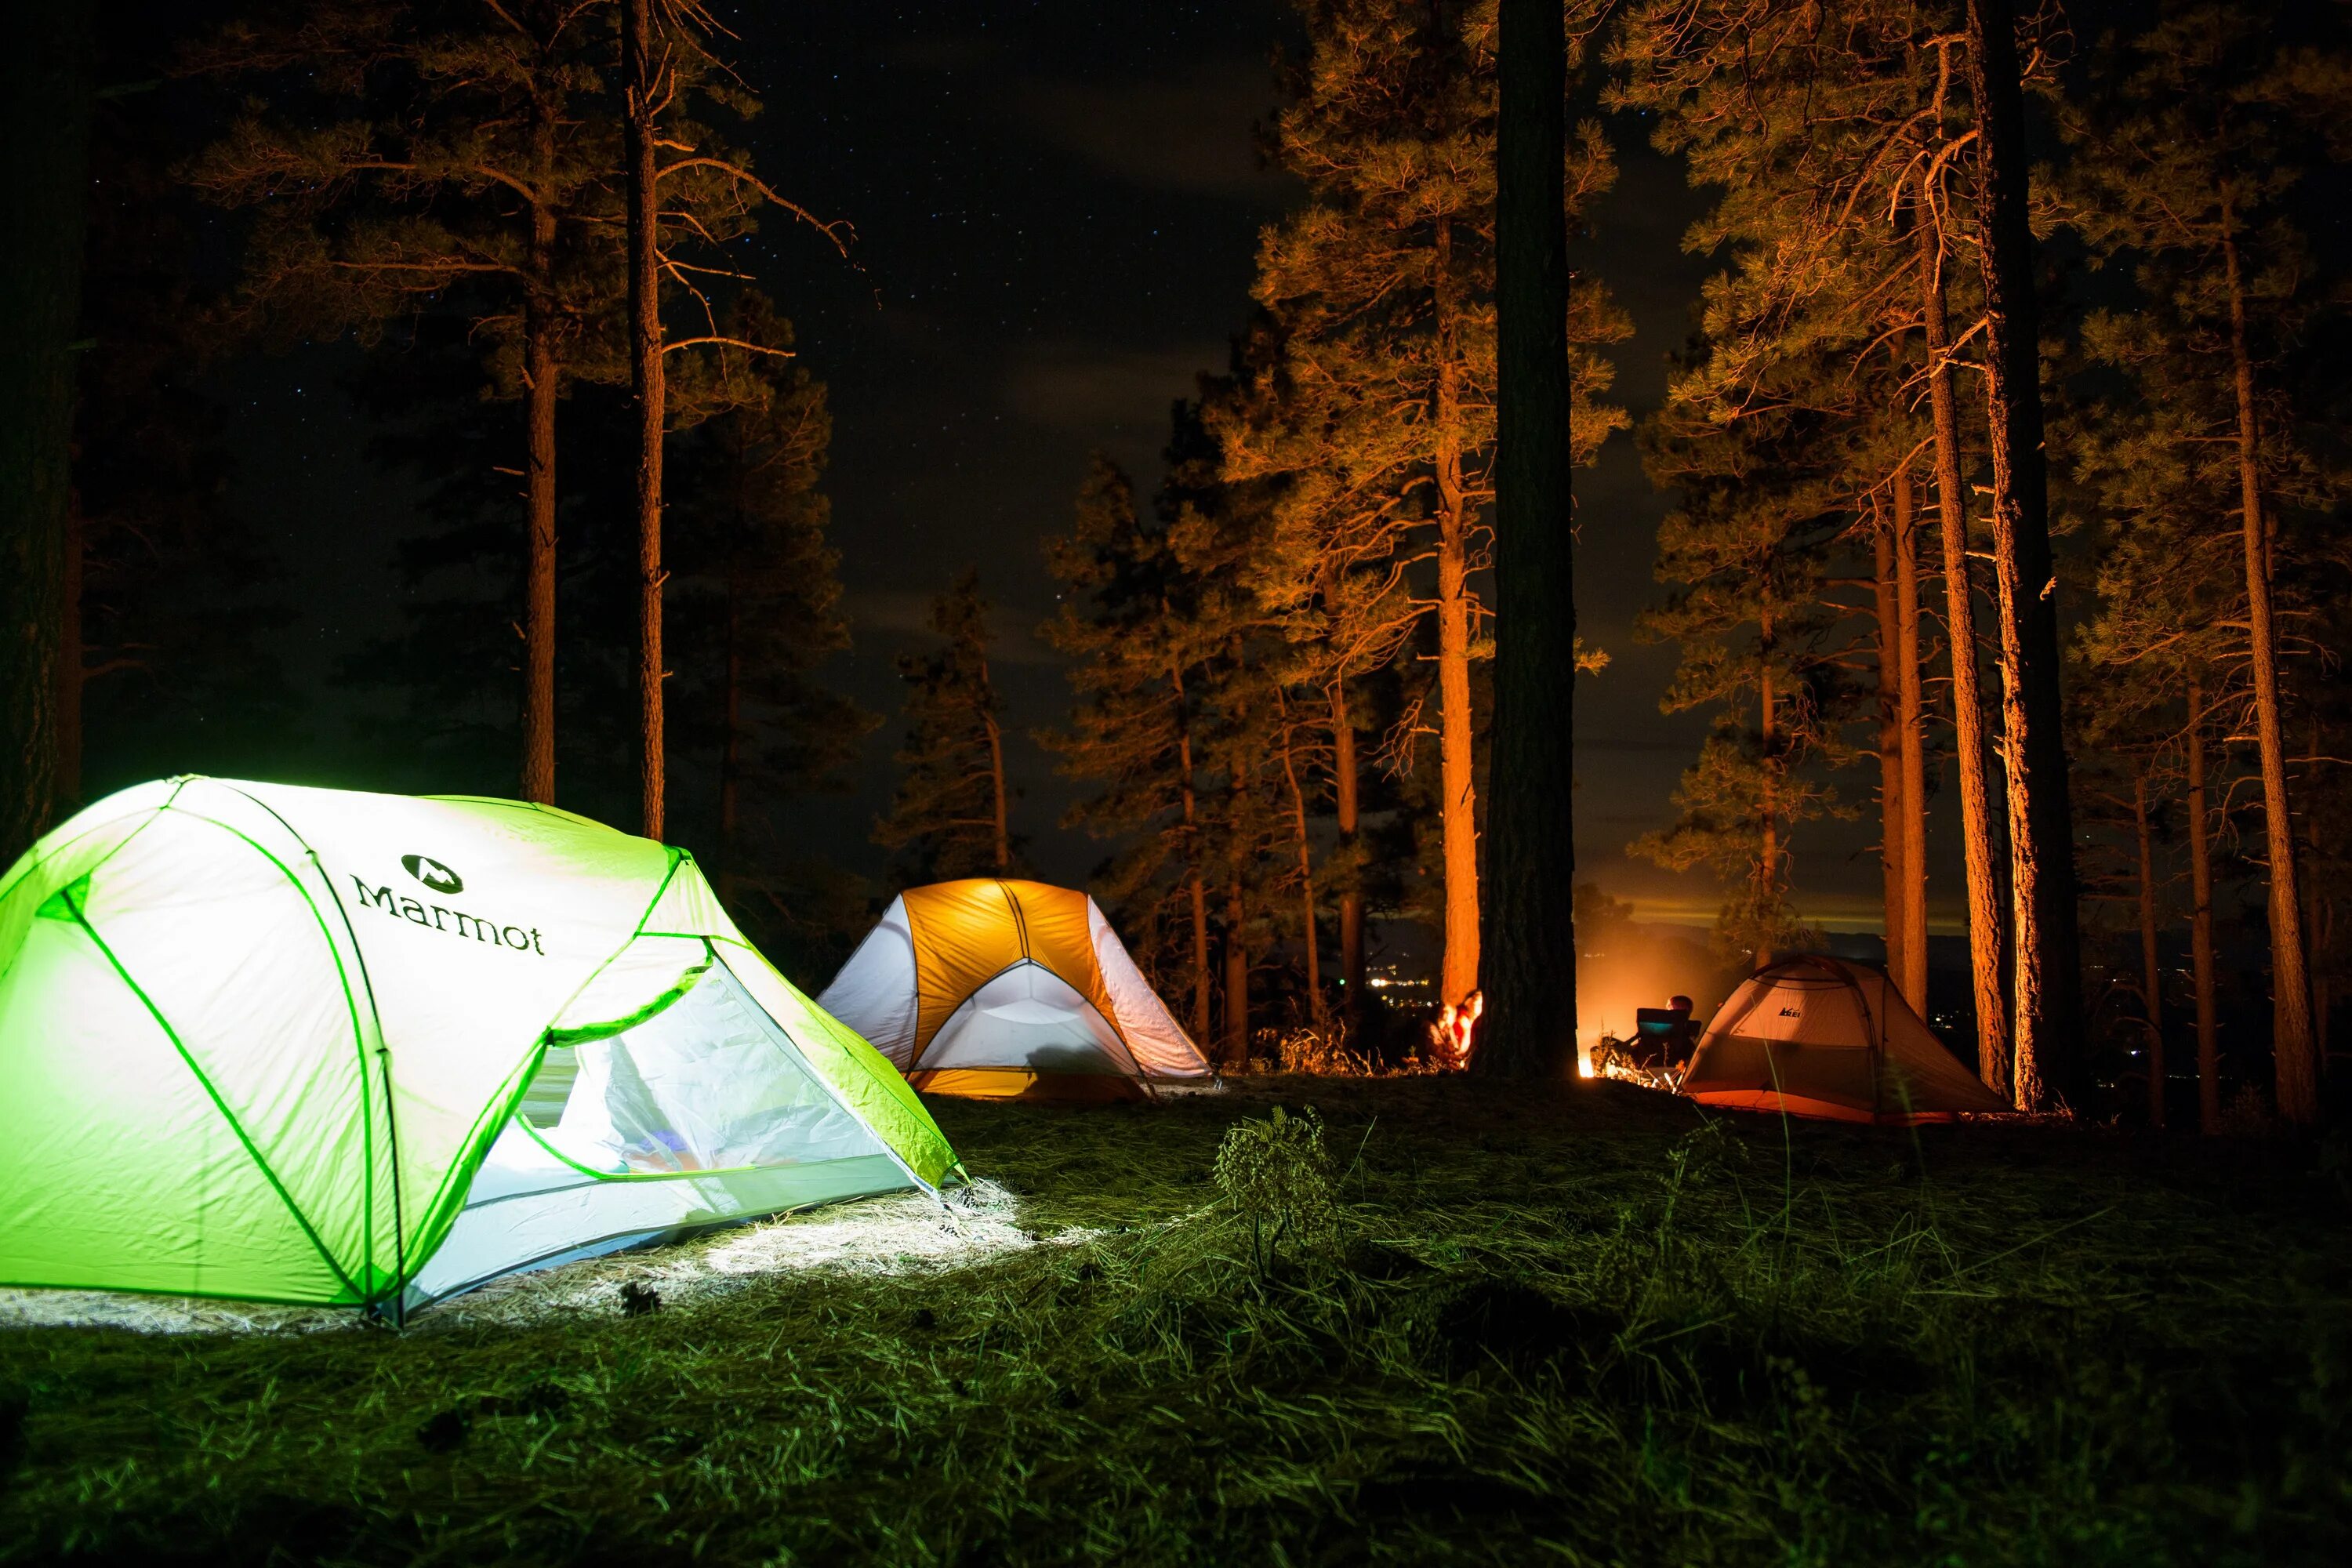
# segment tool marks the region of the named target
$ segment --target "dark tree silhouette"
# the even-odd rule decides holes
[[[69,653],[64,645],[75,340],[81,289],[89,133],[94,101],[92,6],[68,4],[37,7],[16,27],[0,79],[0,151],[14,222],[10,239],[0,247],[0,298],[8,301],[8,324],[0,333],[0,863],[11,860],[49,826],[58,796],[58,665]]]
[[[1576,665],[1568,321],[1569,275],[1564,200],[1566,35],[1559,0],[1503,0],[1499,15],[1499,109],[1497,173],[1497,431],[1495,699],[1486,818],[1482,986],[1487,1001],[1473,1066],[1482,1075],[1514,1078],[1569,1077],[1576,1048],[1573,799],[1573,694]]]

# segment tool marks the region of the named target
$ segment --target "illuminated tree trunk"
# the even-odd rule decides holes
[[[2200,1131],[2209,1136],[2219,1131],[2221,1115],[2212,921],[2213,880],[2205,757],[2203,692],[2200,684],[2191,681],[2188,695],[2189,723],[2186,738],[2189,830],[2191,868],[2191,947]]]
[[[1917,514],[1912,475],[1907,463],[1895,477],[1894,492],[1898,742],[1903,806],[1900,832],[1904,844],[1905,881],[1900,910],[1905,936],[1904,962],[1895,982],[1906,1002],[1924,1017],[1927,1007],[1927,826],[1924,709],[1920,654]]]
[[[1508,1077],[1571,1078],[1577,1030],[1573,816],[1574,600],[1564,161],[1566,54],[1562,7],[1553,0],[1504,0],[1499,12],[1496,235],[1497,374],[1495,715],[1490,741],[1485,954],[1486,1005],[1472,1070]]]
[[[1892,527],[1882,518],[1874,528],[1877,727],[1876,744],[1880,783],[1883,919],[1887,972],[1898,984],[1907,966],[1908,929],[1905,918],[1905,898],[1911,879],[1905,858],[1908,847],[1904,829],[1906,810],[1902,765],[1899,631],[1895,604],[1895,575]]]
[[[2135,827],[2137,856],[2137,909],[2143,974],[2142,990],[2148,1037],[2148,1115],[2150,1127],[2161,1130],[2166,1122],[2166,1064],[2153,850],[2147,789],[2147,771],[2144,766],[2135,777]]]
[[[1780,851],[1775,785],[1777,767],[1777,707],[1770,663],[1773,648],[1773,616],[1769,606],[1759,613],[1759,647],[1763,661],[1759,673],[1759,791],[1760,842],[1757,877],[1758,915],[1776,914],[1779,905],[1778,867]],[[1774,963],[1775,952],[1768,937],[1760,940],[1752,958],[1759,970]]]
[[[1353,1012],[1361,1002],[1365,974],[1365,911],[1360,870],[1356,858],[1360,824],[1360,784],[1356,738],[1344,681],[1335,679],[1330,688],[1334,744],[1333,777],[1339,851],[1344,881],[1339,889],[1339,934],[1343,1006]]]
[[[1319,942],[1307,810],[1295,762],[1294,733],[1286,698],[1277,686],[1276,694],[1282,722],[1282,763],[1285,784],[1293,807],[1294,844],[1300,883],[1302,936],[1307,987],[1311,1019],[1319,1026],[1327,1017],[1326,1001],[1321,989],[1318,950]]]
[[[0,300],[6,300],[5,328],[0,328],[0,865],[6,865],[49,826],[58,800],[58,673],[60,660],[80,655],[63,642],[74,387],[74,352],[83,266],[89,132],[93,102],[90,6],[69,4],[34,7],[14,26],[0,84],[0,159],[4,159],[12,233],[0,247]]]
[[[526,525],[521,791],[524,799],[547,805],[554,802],[554,742],[557,532],[556,431],[561,374],[554,347],[560,310],[553,275],[558,226],[553,210],[543,201],[532,204],[527,257],[528,277],[524,307],[524,406],[526,431]],[[533,165],[543,172],[554,164],[557,125],[556,105],[543,89],[531,95]]]
[[[1436,479],[1438,496],[1437,607],[1440,700],[1440,780],[1444,910],[1441,1001],[1458,1005],[1479,984],[1479,922],[1470,674],[1471,611],[1467,587],[1469,509],[1462,480],[1463,425],[1449,222],[1440,219],[1436,234],[1438,373],[1435,398]]]
[[[1992,479],[1991,518],[2010,845],[2012,929],[2012,1068],[2016,1104],[2042,1110],[2081,1099],[2076,919],[2070,805],[2063,733],[2055,577],[2048,531],[2047,494],[2020,77],[2010,0],[1969,0],[1970,71],[1979,146],[1979,246],[1985,299],[1986,388]]]
[[[1942,248],[1932,209],[1923,201],[1915,232],[1921,287],[1933,435],[1955,738],[1954,763],[1959,781],[1974,1007],[1979,1071],[1985,1084],[2006,1098],[2010,1093],[2007,1012],[2002,969],[2005,931],[1990,818],[1982,704],[1976,658],[1975,618],[1956,399],[1942,276]]]
[[[2225,276],[2229,291],[2250,651],[2259,755],[2263,786],[2270,936],[2273,972],[2275,1091],[2278,1112],[2290,1124],[2308,1127],[2318,1121],[2317,1058],[2314,1047],[2312,1013],[2284,743],[2272,590],[2260,472],[2260,436],[2239,253],[2232,231],[2231,200],[2225,192],[2223,205]]]
[[[659,840],[666,829],[666,760],[663,628],[663,456],[666,413],[662,327],[659,311],[659,216],[656,153],[662,71],[656,68],[650,0],[623,0],[623,44],[626,122],[628,293],[632,386],[640,424],[635,490],[639,551],[640,635],[638,678],[642,743],[642,818],[645,836]]]

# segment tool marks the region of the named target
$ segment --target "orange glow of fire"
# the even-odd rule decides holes
[[[1431,1031],[1433,1048],[1438,1065],[1446,1070],[1460,1070],[1467,1068],[1475,1047],[1475,1026],[1483,1013],[1483,992],[1474,990],[1459,1004],[1446,1004]]]

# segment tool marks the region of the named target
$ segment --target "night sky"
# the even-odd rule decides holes
[[[1295,25],[1278,0],[1104,5],[1094,0],[989,5],[935,4],[737,8],[738,58],[769,110],[740,132],[767,179],[818,214],[856,226],[852,266],[811,231],[771,219],[747,265],[799,325],[804,363],[832,387],[836,428],[828,484],[856,645],[826,677],[887,721],[867,742],[856,795],[812,804],[803,817],[822,853],[878,873],[865,828],[888,794],[899,697],[890,656],[921,642],[925,602],[969,563],[996,603],[997,668],[1016,731],[1017,823],[1039,872],[1083,880],[1104,848],[1057,826],[1071,792],[1025,731],[1058,721],[1067,703],[1060,666],[1030,633],[1054,605],[1037,541],[1065,527],[1091,450],[1110,454],[1148,490],[1157,481],[1170,403],[1225,362],[1227,338],[1246,321],[1256,235],[1299,193],[1258,165],[1254,129],[1276,105],[1269,57]],[[394,544],[420,526],[415,490],[366,458],[371,428],[341,390],[356,351],[325,348],[228,366],[219,383],[236,408],[237,508],[284,560],[299,616],[284,647],[331,725],[382,722],[325,685],[324,673],[395,622]],[[1719,895],[1704,871],[1678,877],[1624,858],[1624,842],[1667,819],[1675,780],[1695,754],[1706,716],[1657,714],[1675,652],[1634,642],[1633,615],[1664,592],[1650,577],[1654,530],[1664,508],[1622,434],[1578,479],[1580,626],[1615,662],[1579,694],[1579,866],[1650,919],[1706,922]],[[1638,332],[1617,351],[1618,396],[1640,415],[1663,395],[1666,355],[1685,338],[1706,262],[1682,253],[1680,235],[1703,205],[1635,119],[1616,120],[1621,185],[1594,210],[1574,262],[1631,310]],[[1874,923],[1879,892],[1873,824],[1801,829],[1797,868],[1801,908],[1829,927]],[[1957,921],[1957,866],[1930,884],[1940,927]],[[1867,804],[1873,780],[1858,769],[1841,781],[1849,798]]]

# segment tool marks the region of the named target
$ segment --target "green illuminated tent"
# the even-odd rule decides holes
[[[953,1152],[898,1074],[857,1036],[811,1004],[748,945],[687,854],[550,807],[483,798],[394,796],[189,777],[137,787],[92,805],[40,840],[0,882],[0,1280],[383,1308],[415,1306],[514,1269],[746,1215],[961,1178]]]

